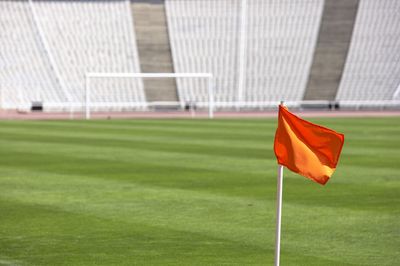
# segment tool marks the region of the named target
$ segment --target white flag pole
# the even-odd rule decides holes
[[[280,251],[281,221],[282,198],[283,175],[283,167],[282,165],[278,165],[277,186],[277,198],[276,205],[277,209],[276,214],[276,231],[275,252],[275,261],[274,266],[279,266],[280,264]]]

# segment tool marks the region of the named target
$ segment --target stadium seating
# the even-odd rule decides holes
[[[297,101],[302,100],[305,90],[317,38],[320,20],[322,15],[323,1],[317,0],[281,1],[282,0],[270,1],[257,0],[248,2],[247,27],[248,33],[246,47],[247,54],[246,71],[246,80],[243,100],[251,102],[264,101]]]
[[[374,1],[376,0],[361,0],[354,30],[350,49],[346,63],[344,72],[336,100],[365,101],[392,100],[395,92],[400,83],[400,47],[400,21],[399,17],[400,7],[400,2],[396,0]]]
[[[256,107],[268,106],[281,100],[298,104],[303,100],[317,41],[320,24],[324,9],[324,0],[217,0],[164,0],[174,73],[201,72],[213,73],[214,97],[217,107],[247,106]],[[42,102],[46,110],[67,110],[71,108],[82,109],[85,99],[85,72],[141,72],[130,0],[104,0],[100,1],[80,0],[71,1],[43,0],[27,1],[0,1],[0,104],[2,108],[27,109],[36,101]],[[352,38],[336,99],[342,103],[349,101],[373,101],[400,100],[400,22],[397,15],[400,11],[400,0],[360,0]],[[92,106],[98,110],[143,108],[147,107],[145,90],[142,79],[121,78],[90,79]],[[208,104],[208,84],[206,78],[177,78],[176,82],[179,101],[183,107],[188,102]],[[142,44],[148,62],[156,57]],[[153,90],[152,102],[162,98],[156,94],[165,90]],[[142,16],[142,29],[146,29],[146,16]],[[159,0],[144,3],[162,5]],[[142,31],[144,40],[152,35]],[[165,20],[162,26],[149,25],[165,30]],[[175,84],[171,83],[171,91],[174,92]],[[152,51],[163,46],[154,46]],[[163,5],[158,10],[163,13]],[[146,86],[148,95],[151,90]]]
[[[171,47],[175,72],[210,72],[214,74],[215,90],[215,100],[219,102],[224,101],[235,101],[237,86],[237,65],[238,23],[239,1],[235,0],[207,1],[195,0],[191,1],[173,0],[167,0],[165,3]],[[208,100],[208,96],[206,83],[198,79],[188,79],[177,79],[178,94],[181,101],[189,101],[204,102]]]
[[[38,26],[48,44],[47,51],[40,43],[40,38],[31,15],[31,11],[27,2],[12,1],[1,2],[7,9],[9,23],[15,23],[18,27],[6,27],[11,35],[15,35],[15,28],[21,36],[29,36],[23,45],[14,46],[15,55],[9,57],[16,57],[21,68],[18,72],[27,81],[19,86],[20,90],[26,99],[33,99],[28,92],[34,83],[42,93],[49,96],[38,99],[53,105],[64,104],[66,99],[58,95],[54,97],[53,91],[61,92],[59,84],[55,84],[57,79],[63,83],[65,92],[74,106],[81,106],[84,100],[85,72],[140,72],[131,12],[129,8],[129,1],[34,1],[34,6],[37,14]],[[142,81],[138,79],[105,79],[101,81],[91,80],[91,100],[94,106],[129,106],[133,103],[145,103],[145,96]],[[59,76],[55,78],[55,73],[50,68],[48,60],[49,55],[53,58],[54,68],[58,69]],[[35,52],[32,57],[23,51],[29,46]],[[43,69],[39,75],[35,75],[35,69]],[[10,45],[15,45],[16,41],[9,41]],[[17,79],[18,75],[8,75]],[[41,79],[43,75],[47,79]],[[2,15],[1,21],[5,20]]]
[[[267,1],[257,0],[247,1],[247,31],[245,51],[247,60],[244,67],[245,73],[243,91],[242,96],[238,88],[238,77],[241,7],[241,1],[225,0],[221,1],[183,0],[166,0],[166,7],[174,64],[176,72],[213,72],[215,79],[216,102],[232,102],[239,99],[249,102],[258,102],[283,100],[290,101],[301,100],[304,93],[318,31],[319,23],[322,14],[323,0],[282,1]],[[207,91],[198,84],[187,81],[178,82],[178,93],[183,100],[207,101]]]
[[[50,49],[60,70],[62,77],[65,81],[67,87],[75,102],[83,102],[84,92],[84,73],[89,72],[140,72],[132,19],[128,1],[36,1],[39,22],[42,26],[46,38],[52,44]],[[92,86],[91,99],[95,105],[109,105],[113,103],[119,106],[125,105],[129,106],[129,102],[145,102],[145,97],[142,82],[138,79],[113,80],[109,79],[100,81],[91,81]]]
[[[45,52],[33,20],[32,12],[27,2],[17,1],[0,1],[0,48],[0,79],[2,99],[2,106],[5,108],[15,108],[26,109],[30,107],[31,101],[65,101],[65,97],[60,89],[60,85],[57,81],[54,74]]]

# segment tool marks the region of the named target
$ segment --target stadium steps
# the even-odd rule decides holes
[[[310,74],[304,97],[304,100],[335,100],[336,95],[338,90],[351,40],[354,25],[358,8],[359,0],[326,0],[325,3],[317,42]]]
[[[159,1],[155,0],[149,1],[141,1],[137,0],[131,2],[131,4],[134,20],[141,71],[144,73],[170,73],[174,72],[169,41],[165,11],[164,1]],[[178,97],[177,93],[175,80],[170,78],[163,78],[159,79],[143,79],[145,89],[146,97],[149,102],[160,101],[178,101]]]

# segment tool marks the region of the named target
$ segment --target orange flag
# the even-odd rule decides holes
[[[278,126],[275,137],[274,146],[274,150],[279,164],[285,166],[292,171],[304,176],[324,185],[329,179],[336,168],[343,145],[344,141],[344,135],[324,127],[306,121],[296,116],[287,110],[287,108],[279,105]]]

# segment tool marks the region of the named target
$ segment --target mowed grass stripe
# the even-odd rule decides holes
[[[103,130],[108,130],[112,129],[119,130],[145,130],[175,132],[184,132],[197,134],[202,132],[207,133],[221,133],[221,128],[214,126],[208,126],[204,124],[198,124],[195,126],[191,126],[179,124],[175,124],[172,122],[167,124],[151,123],[133,123],[128,120],[126,123],[116,123],[112,121],[107,122],[94,120],[85,122],[79,121],[30,121],[26,121],[31,123],[22,126],[34,128],[40,127],[59,128],[70,129],[68,128],[93,129],[100,128]],[[224,131],[229,131],[229,133],[235,134],[260,135],[260,129],[264,129],[267,130],[276,128],[272,124],[268,123],[263,124],[258,124],[256,132],[250,127],[243,127],[243,125],[233,125],[223,126]],[[7,126],[20,126],[19,121],[8,121]],[[266,131],[267,134],[270,131]]]
[[[256,140],[265,139],[265,136],[272,135],[274,134],[274,130],[257,131],[256,132],[248,130],[242,131],[234,129],[232,130],[214,130],[207,128],[201,128],[189,130],[183,127],[133,127],[121,128],[117,126],[109,126],[104,128],[100,125],[96,125],[88,124],[88,126],[76,125],[69,125],[64,127],[60,126],[51,126],[45,125],[38,127],[31,124],[30,128],[34,133],[37,129],[41,130],[46,129],[52,132],[65,132],[72,133],[78,130],[82,134],[99,133],[99,128],[101,128],[102,133],[107,134],[122,135],[120,136],[128,135],[133,136],[135,135],[156,137],[163,136],[169,136],[175,138],[191,138],[195,139],[197,138],[201,139],[208,138],[212,140],[225,139],[227,138],[242,141],[246,141],[246,137],[250,135],[253,137],[249,140]],[[20,125],[10,125],[3,129],[18,131]],[[22,126],[23,131],[27,129],[26,127]]]
[[[165,132],[176,133],[191,133],[194,135],[205,133],[219,133],[223,132],[232,134],[233,135],[240,135],[244,134],[249,135],[256,135],[260,136],[264,132],[259,129],[265,129],[265,133],[270,133],[270,129],[274,131],[274,126],[269,123],[261,124],[258,122],[256,131],[252,130],[255,128],[241,125],[236,123],[234,124],[221,125],[213,123],[207,125],[207,121],[201,120],[203,122],[192,125],[188,125],[168,120],[167,124],[165,120],[159,121],[155,121],[143,123],[143,120],[137,120],[133,123],[129,121],[122,123],[118,121],[110,121],[106,124],[105,121],[95,121],[81,121],[27,121],[29,124],[22,124],[24,128],[29,127],[33,129],[38,127],[49,127],[49,129],[54,129],[58,128],[63,129],[67,129],[78,128],[83,131],[85,130],[96,129],[100,128],[105,131],[112,130],[124,131],[125,130],[144,130],[158,134]],[[8,126],[20,126],[19,121],[6,121]],[[184,120],[190,122],[190,120]]]
[[[0,122],[0,153],[3,159],[0,165],[0,206],[4,215],[0,215],[0,261],[17,261],[21,264],[50,264],[80,265],[101,264],[176,265],[270,265],[273,260],[276,166],[271,146],[275,128],[275,119],[269,120],[204,120],[77,121],[55,121]],[[323,187],[285,170],[282,261],[286,265],[395,265],[399,243],[398,201],[399,180],[390,176],[397,174],[398,165],[393,158],[400,157],[392,147],[398,145],[396,119],[385,119],[387,125],[380,130],[375,129],[375,120],[353,119],[327,119],[322,122],[346,133],[346,144],[338,170],[327,186]],[[388,145],[388,164],[369,160],[373,153],[365,149],[372,139],[375,143],[370,149],[381,154]],[[29,222],[29,215],[37,217]],[[377,120],[378,127],[383,121]]]
[[[22,137],[33,136],[44,136],[42,135],[57,137],[61,137],[60,139],[76,138],[77,139],[95,139],[130,141],[132,142],[137,141],[143,141],[152,142],[163,141],[163,143],[168,142],[185,144],[210,145],[225,145],[227,140],[232,140],[231,145],[240,146],[258,147],[261,141],[273,135],[266,134],[262,137],[253,137],[250,139],[245,139],[226,133],[224,138],[224,133],[222,132],[218,135],[200,134],[194,135],[177,131],[177,133],[154,132],[150,130],[140,131],[124,131],[114,130],[111,132],[103,131],[101,134],[98,129],[85,130],[73,129],[66,131],[65,129],[61,130],[55,130],[51,128],[45,129],[44,128],[38,129],[31,129],[28,131],[24,128],[1,128],[0,132],[9,133],[13,133],[11,137],[17,137],[17,135],[25,135]]]

